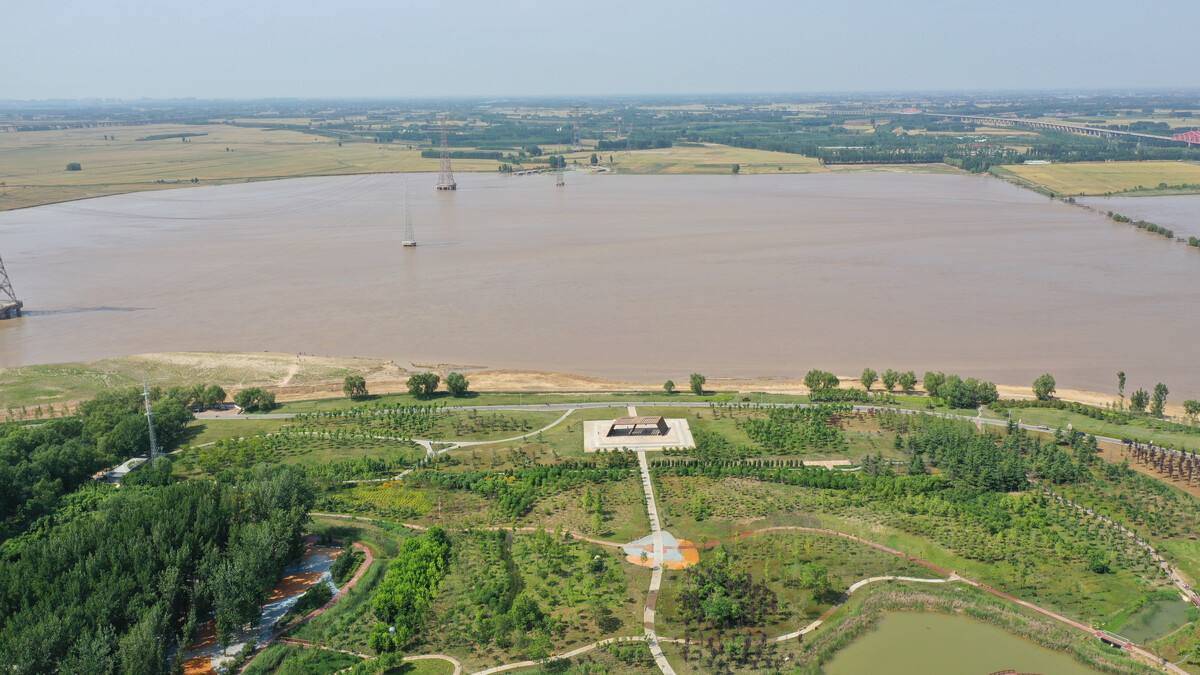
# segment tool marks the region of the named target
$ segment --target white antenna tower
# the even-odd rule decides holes
[[[402,247],[416,247],[417,243],[409,205],[408,186],[407,181],[404,181],[402,209],[403,211],[403,222]]]
[[[153,460],[159,453],[153,421],[153,416],[147,382],[144,379],[143,386],[143,392],[145,411],[145,415],[147,419],[150,445],[149,459]]]

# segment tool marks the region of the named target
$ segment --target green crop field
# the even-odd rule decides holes
[[[127,192],[283,178],[387,172],[426,172],[439,170],[437,158],[421,158],[419,149],[405,145],[347,141],[339,146],[335,139],[296,131],[255,128],[218,124],[156,124],[0,134],[0,210]],[[454,161],[456,171],[496,171],[498,161],[465,159]],[[83,170],[66,171],[68,163],[78,162]],[[183,143],[181,134],[193,134]]]
[[[1061,196],[1105,195],[1128,193],[1189,193],[1200,192],[1200,164],[1192,162],[1158,161],[1113,161],[1040,164],[1036,165],[1022,164],[1005,165],[994,169],[995,174]]]

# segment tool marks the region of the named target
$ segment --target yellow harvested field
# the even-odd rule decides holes
[[[421,158],[419,149],[400,144],[344,143],[340,148],[335,139],[294,131],[251,128],[220,124],[196,125],[165,124],[26,132],[0,133],[0,210],[95,196],[192,185],[193,177],[202,185],[277,178],[365,173],[438,171],[438,160]],[[455,171],[495,171],[499,163],[491,160],[454,160]],[[185,143],[179,137],[149,140],[136,139],[170,134],[205,134],[191,137]],[[73,161],[82,164],[82,171],[67,171],[65,166]]]
[[[804,173],[821,172],[826,170],[817,159],[795,154],[740,148],[716,144],[698,144],[657,149],[626,151],[597,151],[601,164],[619,173],[644,174],[729,174],[734,163],[740,165],[740,173],[747,174],[778,173]],[[568,154],[565,159],[586,164],[592,154],[588,152]]]
[[[1176,191],[1188,191],[1178,186],[1193,186],[1190,191],[1200,191],[1200,164],[1187,162],[1167,161],[1122,161],[1118,162],[1091,162],[1025,165],[1007,165],[1000,167],[999,174],[1013,176],[1019,181],[1063,195],[1103,195],[1107,194],[1159,190],[1160,184],[1166,184]]]

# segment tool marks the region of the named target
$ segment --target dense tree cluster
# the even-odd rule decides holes
[[[234,399],[235,404],[247,412],[266,412],[276,408],[276,403],[275,394],[258,387],[250,387],[239,391],[235,394]]]
[[[423,624],[441,580],[447,574],[450,552],[450,540],[441,528],[434,527],[420,536],[405,540],[399,552],[390,565],[372,600],[372,608],[375,614],[385,625],[377,628],[370,639],[373,648],[380,651],[390,651],[403,646],[415,637]]]
[[[720,628],[761,625],[765,619],[775,613],[778,607],[778,598],[764,583],[753,579],[749,573],[738,567],[726,548],[718,547],[715,551],[704,556],[698,564],[684,571],[676,604],[685,623]]]
[[[407,381],[407,387],[410,394],[418,398],[429,398],[436,392],[440,379],[436,373],[428,372],[413,374]]]
[[[286,564],[301,552],[301,535],[312,500],[311,490],[301,474],[286,467],[275,467],[240,483],[190,481],[160,486],[127,485],[119,490],[100,488],[78,492],[60,512],[54,525],[7,542],[0,563],[0,659],[13,673],[166,673],[171,649],[192,639],[199,621],[213,614],[219,638],[258,618],[262,601]]]
[[[103,393],[80,406],[76,417],[51,420],[38,425],[0,424],[0,541],[16,534],[32,521],[51,512],[63,495],[72,491],[99,470],[149,450],[148,424],[145,417],[141,392],[131,389]],[[153,405],[158,442],[165,448],[172,448],[181,441],[186,424],[193,416],[179,399],[162,395]]]
[[[998,392],[994,383],[969,378],[963,379],[957,375],[947,375],[941,372],[926,372],[923,378],[923,384],[926,391],[930,396],[941,399],[951,408],[973,408],[983,405],[988,405],[998,400]]]

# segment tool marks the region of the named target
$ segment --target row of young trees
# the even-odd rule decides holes
[[[907,393],[911,393],[914,389],[918,379],[912,370],[901,372],[888,368],[881,375],[873,369],[868,367],[863,370],[860,377],[860,381],[868,392],[878,380],[889,393],[895,391],[897,386]]]

